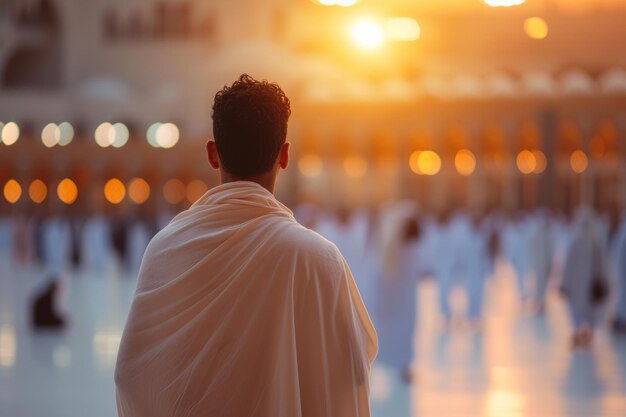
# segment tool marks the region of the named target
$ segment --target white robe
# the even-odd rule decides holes
[[[44,264],[47,273],[58,279],[65,271],[70,261],[72,246],[72,232],[70,223],[66,219],[58,217],[52,217],[45,221],[42,237],[43,243]]]
[[[181,213],[150,242],[141,267],[136,291],[122,339],[115,373],[119,416],[128,417],[190,417],[194,416],[265,417],[336,417],[369,416],[369,371],[377,349],[376,335],[347,266],[336,246],[296,222],[290,210],[277,201],[273,195],[256,183],[242,181],[220,185],[210,190],[187,210]]]
[[[584,324],[592,325],[594,316],[594,306],[591,300],[591,289],[594,278],[604,275],[601,247],[597,240],[586,231],[578,231],[574,236],[570,244],[566,255],[564,267],[562,284],[562,290],[564,291],[574,326],[577,328]]]
[[[616,237],[616,241],[613,253],[614,259],[615,275],[617,294],[615,309],[615,318],[621,322],[626,324],[626,217],[622,222]]]
[[[379,345],[380,349],[377,361],[384,363],[397,369],[403,371],[410,366],[413,355],[413,343],[416,324],[417,308],[417,286],[419,277],[422,270],[421,240],[414,239],[399,245],[395,268],[380,278],[378,289],[378,299],[376,308],[375,321],[379,337]]]
[[[112,251],[110,225],[106,218],[101,215],[95,215],[85,221],[82,231],[81,240],[82,246],[81,251],[83,255],[82,263],[91,272],[100,273],[104,273],[110,264],[112,256]]]

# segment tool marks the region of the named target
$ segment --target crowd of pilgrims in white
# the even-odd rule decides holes
[[[613,225],[607,217],[587,209],[581,209],[569,219],[542,209],[507,216],[496,212],[479,217],[460,210],[436,215],[422,212],[412,202],[394,202],[375,210],[329,211],[307,204],[296,207],[293,214],[302,223],[336,244],[347,261],[379,337],[378,361],[404,372],[411,362],[414,330],[416,325],[418,283],[423,279],[432,279],[436,283],[439,311],[444,326],[463,320],[474,329],[479,330],[483,312],[485,291],[497,262],[507,262],[513,271],[520,301],[543,315],[547,293],[558,290],[568,306],[574,331],[574,344],[579,330],[584,339],[596,320],[598,307],[590,295],[592,284],[600,276],[608,285],[608,296],[603,304],[604,318],[618,331],[626,330],[626,216]],[[17,216],[0,216],[0,254],[9,265],[36,266],[43,280],[57,280],[75,269],[105,278],[114,269],[130,276],[136,275],[145,249],[153,235],[173,217],[173,213],[162,213],[149,220],[139,216],[128,218],[99,215],[81,218],[54,215],[44,218]],[[461,288],[466,294],[465,311],[457,312],[451,302],[452,291]]]

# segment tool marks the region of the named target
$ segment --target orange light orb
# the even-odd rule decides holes
[[[136,204],[141,204],[145,203],[148,199],[150,195],[150,187],[148,183],[144,179],[140,178],[135,178],[130,181],[128,188],[128,193],[131,200]]]
[[[45,199],[47,195],[47,187],[43,181],[36,179],[30,184],[29,189],[29,196],[34,203],[38,204],[42,203]]]
[[[3,190],[4,197],[9,203],[13,204],[17,202],[20,198],[22,194],[22,188],[18,182],[13,179],[9,179],[5,184]]]
[[[164,184],[163,191],[163,195],[166,201],[172,204],[178,204],[182,202],[185,197],[186,193],[185,186],[183,182],[177,179],[170,179]]]
[[[126,192],[125,186],[120,180],[116,178],[112,178],[105,183],[104,190],[104,195],[107,201],[113,204],[118,204],[122,202],[125,196]]]
[[[77,198],[78,194],[78,189],[75,183],[70,178],[66,178],[61,180],[57,187],[57,195],[60,200],[64,203],[69,205],[75,202]]]
[[[570,159],[570,165],[572,169],[575,173],[581,174],[587,169],[588,165],[588,158],[586,154],[581,150],[576,150],[571,154]]]

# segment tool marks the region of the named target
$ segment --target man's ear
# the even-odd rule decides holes
[[[279,164],[280,168],[285,169],[288,167],[289,161],[289,152],[290,144],[289,142],[285,142],[281,147],[279,154]]]
[[[217,150],[216,144],[214,140],[209,140],[206,145],[207,155],[208,161],[212,168],[216,169],[216,170],[220,168],[220,163],[219,156]]]

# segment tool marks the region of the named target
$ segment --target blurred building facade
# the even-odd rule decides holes
[[[279,184],[281,198],[288,202],[311,201],[330,206],[375,205],[393,198],[414,198],[431,210],[463,206],[476,210],[530,208],[543,205],[565,211],[584,203],[612,211],[626,206],[626,56],[624,49],[626,5],[619,1],[529,1],[518,7],[496,9],[478,1],[359,1],[351,7],[325,7],[311,0],[233,1],[142,0],[138,1],[2,0],[0,8],[0,185],[14,179],[21,189],[0,200],[3,208],[38,207],[28,192],[36,178],[49,187],[44,201],[56,205],[58,184],[67,177],[77,184],[78,196],[71,203],[78,212],[106,204],[105,183],[116,177],[126,186],[119,210],[138,205],[130,196],[131,179],[145,179],[151,191],[144,203],[155,207],[186,204],[218,179],[206,165],[201,146],[211,133],[210,111],[214,93],[244,72],[279,82],[292,100],[293,114],[289,133],[294,149],[293,164]],[[419,23],[416,37],[385,39],[378,45],[359,44],[352,29],[362,21],[384,29],[398,16]],[[156,122],[175,127],[174,141],[149,144],[150,129]],[[60,123],[70,123],[72,136],[63,142]],[[111,141],[95,141],[99,128]],[[126,139],[111,147],[121,134]]]

